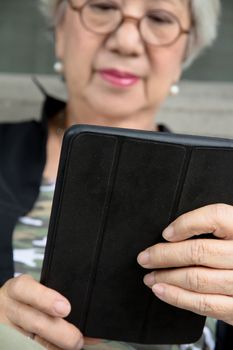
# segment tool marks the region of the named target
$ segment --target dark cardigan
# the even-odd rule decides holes
[[[57,114],[58,111],[65,107],[65,102],[46,96],[42,111],[42,116],[40,121],[30,121],[14,123],[1,123],[0,126],[0,286],[8,279],[12,277],[14,272],[13,264],[12,235],[15,225],[19,216],[25,215],[33,206],[38,194],[46,159],[47,123],[48,119]]]

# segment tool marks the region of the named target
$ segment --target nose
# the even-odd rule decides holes
[[[139,56],[144,53],[145,48],[144,47],[144,43],[141,37],[141,35],[135,19],[129,17],[112,33],[111,33],[107,39],[106,44],[109,50],[116,52],[122,55],[129,56]]]

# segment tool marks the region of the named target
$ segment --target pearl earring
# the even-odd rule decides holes
[[[179,94],[180,90],[179,86],[177,84],[173,84],[170,88],[170,94],[173,96],[177,96]]]
[[[62,74],[63,72],[63,63],[61,61],[57,61],[55,62],[53,67],[55,72],[58,74]]]

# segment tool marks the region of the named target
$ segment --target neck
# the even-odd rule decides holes
[[[58,116],[58,122],[55,124],[49,124],[49,132],[47,146],[47,160],[45,169],[44,173],[44,177],[51,181],[55,181],[60,152],[62,137],[64,130],[68,127],[74,124],[84,124],[104,126],[125,128],[132,129],[155,131],[157,128],[155,124],[154,115],[154,111],[149,112],[147,111],[141,111],[135,114],[120,117],[114,116],[99,116],[89,110],[80,109],[76,112],[68,103],[67,110],[60,116]]]
[[[74,124],[83,124],[103,126],[124,128],[142,130],[154,131],[157,130],[155,123],[154,111],[143,110],[131,115],[124,116],[120,116],[98,115],[91,111],[84,108],[77,111],[73,108],[71,104],[68,104],[67,109],[67,126],[70,126]]]

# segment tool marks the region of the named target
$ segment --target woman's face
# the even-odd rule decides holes
[[[170,86],[180,78],[181,68],[187,42],[187,35],[181,35],[175,43],[169,46],[161,47],[150,46],[143,41],[137,26],[133,21],[127,20],[113,33],[105,35],[100,35],[87,30],[82,24],[79,12],[73,11],[68,4],[65,15],[56,32],[56,56],[64,62],[64,70],[68,91],[70,108],[73,114],[83,113],[110,118],[136,118],[140,115],[147,114],[152,117],[168,94],[170,90]],[[190,25],[190,20],[188,0],[104,0],[121,8],[124,15],[139,18],[158,9],[167,11],[177,17],[183,29],[188,29]],[[73,4],[79,6],[87,2],[83,0],[73,0]]]

